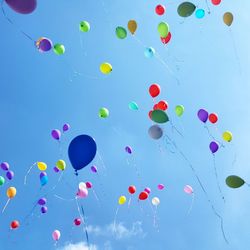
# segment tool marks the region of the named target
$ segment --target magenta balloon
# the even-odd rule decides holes
[[[216,153],[217,152],[219,148],[219,144],[217,142],[213,141],[212,141],[209,146],[210,150],[212,153]]]
[[[69,130],[70,129],[70,125],[66,123],[66,124],[63,125],[63,132],[65,132]]]
[[[158,187],[159,190],[163,190],[164,189],[164,185],[163,184],[159,184]]]
[[[206,123],[207,120],[209,115],[207,111],[203,109],[200,109],[197,114],[198,118],[204,123]]]
[[[61,136],[61,134],[60,130],[56,129],[52,130],[51,134],[52,136],[55,140],[59,140]]]
[[[151,190],[149,187],[147,187],[143,190],[146,192],[149,194],[150,194]]]
[[[1,162],[1,166],[2,170],[6,171],[10,170],[8,169],[10,168],[8,163],[7,162],[3,162],[2,164]]]
[[[85,183],[87,188],[89,189],[93,187],[91,186],[93,186],[91,182],[87,182]]]
[[[38,204],[42,206],[44,206],[46,203],[47,202],[46,198],[41,198],[38,200]]]
[[[132,154],[132,148],[130,146],[126,146],[125,149],[125,150],[128,154]]]
[[[97,167],[95,166],[91,166],[91,171],[95,173],[97,173]]]
[[[6,176],[8,180],[12,180],[14,176],[14,172],[12,171],[8,171],[6,174]]]
[[[35,0],[5,0],[9,7],[18,13],[23,14],[29,14],[33,12],[36,9],[37,5],[37,1]]]

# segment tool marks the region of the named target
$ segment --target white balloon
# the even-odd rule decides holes
[[[158,206],[160,203],[160,199],[158,197],[154,197],[153,199],[152,197],[152,203],[154,206]]]
[[[80,191],[82,189],[86,189],[87,188],[85,183],[84,182],[80,182],[78,188],[79,186]]]

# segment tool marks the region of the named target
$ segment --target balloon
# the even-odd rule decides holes
[[[148,197],[148,193],[144,191],[139,194],[139,199],[142,200],[146,200]]]
[[[81,225],[81,219],[80,218],[76,218],[75,220],[74,218],[74,224],[77,226]]]
[[[204,9],[197,9],[195,13],[195,16],[199,19],[203,18],[205,16],[205,12]]]
[[[158,104],[156,104],[153,106],[153,110],[155,110],[159,109],[158,106]]]
[[[61,136],[61,134],[60,130],[56,129],[54,129],[53,131],[52,129],[51,136],[54,138],[52,139],[59,140]]]
[[[165,12],[165,6],[164,6],[160,4],[155,7],[155,11],[157,15],[163,15]]]
[[[102,118],[107,118],[109,115],[109,110],[106,108],[103,107],[99,109],[99,117]]]
[[[44,207],[41,207],[41,213],[44,213],[42,214],[47,213],[48,209],[46,206],[42,206]]]
[[[1,169],[5,171],[8,171],[9,169],[10,168],[8,163],[6,162],[2,162],[1,165]]]
[[[86,21],[81,21],[79,25],[79,30],[83,32],[88,32],[90,29],[90,24]]]
[[[230,142],[232,140],[232,136],[233,136],[231,132],[229,131],[225,131],[222,135],[222,137],[225,141]]]
[[[179,15],[179,16],[183,17],[187,17],[192,15],[196,8],[196,7],[193,3],[189,2],[184,2],[182,3],[178,6],[178,7],[177,11]]]
[[[132,185],[130,187],[129,185],[128,191],[130,194],[134,194],[136,191],[136,187]]]
[[[206,122],[208,118],[208,112],[206,110],[202,109],[200,109],[197,114],[199,119],[204,123],[206,123]]]
[[[93,187],[91,186],[93,186],[91,182],[86,182],[86,188],[88,188],[89,189]]]
[[[8,171],[6,174],[6,176],[8,180],[12,180],[14,176],[14,172],[12,171]]]
[[[138,110],[139,109],[137,103],[133,101],[129,103],[129,109],[132,110]]]
[[[48,182],[48,176],[44,176],[40,178],[40,184],[43,186],[47,184]]]
[[[17,192],[15,187],[9,187],[7,190],[6,194],[9,199],[11,199],[15,197],[16,196],[16,192]]]
[[[41,52],[45,52],[50,51],[53,46],[53,44],[51,40],[45,37],[41,37],[43,38],[39,38],[36,42],[36,45],[39,51]]]
[[[132,148],[130,146],[126,146],[125,149],[125,150],[128,154],[132,154]]]
[[[171,36],[171,32],[168,32],[168,35],[164,38],[165,37],[160,37],[161,40],[163,44],[167,44],[171,39],[172,35]]]
[[[120,39],[125,39],[127,36],[127,32],[125,28],[118,26],[116,29],[116,36]]]
[[[44,171],[48,168],[47,167],[46,163],[42,162],[37,162],[37,166],[40,171]]]
[[[130,31],[133,36],[134,34],[137,29],[137,22],[135,20],[131,20],[129,21],[127,26],[129,31]]]
[[[149,194],[151,193],[151,189],[148,187],[147,187],[143,190]]]
[[[65,170],[66,166],[66,164],[64,160],[58,160],[56,164],[56,167],[61,170],[63,170],[61,171]]]
[[[2,186],[5,182],[5,181],[4,177],[0,176],[0,186]]]
[[[12,229],[17,229],[20,225],[19,221],[15,220],[11,222],[10,227]]]
[[[65,52],[65,48],[63,44],[60,44],[58,43],[54,45],[53,50],[55,54],[60,55],[64,54]]]
[[[60,170],[56,167],[53,168],[54,172],[58,173]]]
[[[217,152],[219,148],[219,144],[217,142],[213,141],[212,141],[209,146],[211,152],[213,153]]]
[[[211,1],[213,5],[219,5],[221,2],[221,0],[213,0]]]
[[[66,123],[66,124],[63,125],[63,132],[65,132],[69,130],[70,129],[70,125]]]
[[[166,112],[161,110],[157,109],[159,110],[154,110],[152,113],[152,120],[157,123],[165,123],[169,121],[168,115],[165,113]]]
[[[147,47],[149,48],[145,48],[144,53],[144,54],[146,58],[150,58],[154,57],[155,51],[155,49],[151,47]]]
[[[41,172],[40,174],[40,178],[45,177],[43,176],[47,176],[47,173],[45,172]]]
[[[38,203],[38,205],[44,206],[45,205],[47,201],[46,198],[40,198],[37,203]]]
[[[123,205],[126,201],[126,197],[124,196],[120,196],[118,201],[119,205]]]
[[[158,96],[159,95],[161,90],[160,85],[156,84],[152,84],[149,88],[149,92],[151,96],[152,98],[153,96],[153,98]]]
[[[192,194],[193,193],[193,189],[190,185],[186,185],[184,188],[184,192],[188,194]]]
[[[52,237],[55,241],[58,241],[60,238],[61,234],[59,230],[55,230],[54,232],[53,230]]]
[[[148,133],[151,138],[156,140],[161,138],[163,134],[163,131],[161,127],[157,125],[153,125],[149,128]]]
[[[86,183],[82,182],[80,182],[78,186],[78,187],[81,191],[81,189],[86,189],[87,187]]]
[[[94,139],[88,135],[80,135],[76,137],[71,141],[71,142],[68,149],[68,155],[72,166],[75,170],[79,170],[87,166],[94,158],[96,154],[97,148],[96,144]]]
[[[160,203],[160,201],[158,197],[154,197],[153,199],[152,197],[152,203],[154,206],[158,206]]]
[[[111,73],[112,69],[112,65],[106,62],[102,63],[100,66],[100,70],[103,74],[107,74]]]
[[[37,5],[37,1],[35,0],[5,0],[5,1],[11,9],[12,9],[16,12],[22,14],[29,14],[33,12],[36,9]]]
[[[93,173],[97,173],[97,167],[95,166],[91,166],[91,170]]]
[[[226,184],[231,188],[238,188],[245,184],[245,182],[241,177],[234,175],[230,175],[232,176],[228,176],[226,179]]]
[[[178,105],[175,107],[175,111],[176,115],[180,117],[180,115],[181,117],[184,112],[184,106],[182,105]]]
[[[152,114],[153,110],[152,110],[150,111],[149,111],[148,115],[151,120],[152,118]]]
[[[210,122],[214,124],[218,121],[218,117],[217,114],[213,113],[209,114],[209,118],[208,116]]]
[[[160,101],[157,105],[158,109],[163,110],[167,110],[168,106],[168,103],[165,101],[164,100]]]
[[[169,32],[169,26],[166,22],[162,22],[158,24],[158,30],[160,37],[165,38],[166,38]]]
[[[228,26],[232,26],[231,25],[233,21],[233,17],[232,13],[228,12],[227,12],[223,15],[223,19],[224,23]]]
[[[77,195],[79,198],[86,198],[88,196],[88,192],[87,188],[82,188],[84,189],[79,189]]]
[[[158,186],[157,186],[159,190],[162,190],[166,187],[162,184],[158,184]]]

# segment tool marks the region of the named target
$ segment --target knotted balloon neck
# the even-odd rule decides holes
[[[78,172],[79,171],[75,170],[75,175],[78,176]]]

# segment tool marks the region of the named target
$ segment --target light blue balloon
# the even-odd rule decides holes
[[[136,102],[133,101],[129,103],[129,109],[134,110],[138,110],[139,108]]]
[[[48,176],[43,176],[40,180],[41,185],[43,186],[47,184],[48,182]]]
[[[151,47],[149,47],[144,50],[144,54],[146,58],[150,58],[154,57],[155,51],[155,49]]]
[[[203,18],[205,15],[205,11],[202,9],[197,9],[195,13],[195,16],[199,19]]]

